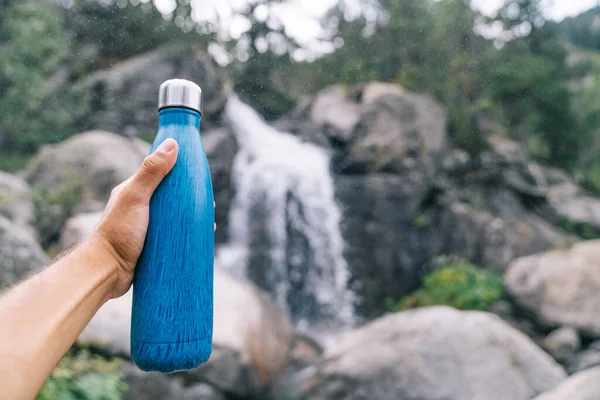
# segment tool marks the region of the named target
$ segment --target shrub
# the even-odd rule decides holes
[[[401,311],[413,308],[440,305],[445,305],[464,310],[487,310],[490,305],[503,297],[503,283],[502,278],[492,272],[481,269],[462,260],[459,264],[442,265],[436,268],[424,278],[422,287],[411,294],[405,297],[392,307],[392,311]]]
[[[120,400],[126,388],[120,369],[123,361],[116,359],[108,360],[84,350],[80,350],[75,354],[67,354],[60,362],[42,388],[36,400]]]
[[[82,199],[83,183],[78,177],[72,177],[55,189],[39,188],[34,189],[32,197],[34,209],[34,218],[32,223],[39,233],[42,246],[46,248],[59,239],[61,231],[65,222],[73,213],[76,206],[80,204]]]

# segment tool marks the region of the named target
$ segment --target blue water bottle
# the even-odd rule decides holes
[[[144,247],[136,268],[133,286],[131,337],[131,355],[138,368],[147,371],[159,371],[165,373],[194,368],[209,359],[212,347],[213,313],[214,220],[213,192],[207,159],[200,136],[200,125],[202,106],[202,93],[200,87],[188,80],[174,79],[162,83],[159,92],[159,128],[152,147],[152,152],[168,138],[174,138],[179,146],[177,161],[174,167],[157,188],[150,202],[150,219]]]

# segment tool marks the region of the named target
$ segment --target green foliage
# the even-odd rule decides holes
[[[0,171],[15,172],[23,170],[31,159],[30,155],[13,154],[9,154],[3,153],[0,159]]]
[[[486,75],[490,82],[491,99],[501,107],[505,121],[513,134],[523,142],[541,143],[541,149],[533,149],[536,154],[545,161],[566,168],[573,168],[576,164],[580,150],[587,138],[574,115],[572,105],[572,96],[565,85],[572,76],[573,72],[567,64],[567,51],[560,38],[558,26],[543,20],[540,0],[508,0],[495,21],[504,25],[505,34],[510,38],[494,56],[486,69]],[[542,140],[528,140],[532,137]]]
[[[567,17],[561,24],[561,28],[566,35],[570,42],[578,46],[579,47],[587,49],[600,50],[600,30],[597,25],[597,19],[600,14],[600,7],[596,7],[575,17]]]
[[[77,0],[72,8],[65,13],[67,29],[74,37],[73,47],[79,52],[86,53],[87,57],[76,59],[80,63],[75,66],[77,75],[83,75],[90,70],[108,66],[116,61],[137,55],[169,43],[180,43],[184,42],[193,43],[205,47],[209,36],[197,34],[190,16],[177,18],[176,22],[171,18],[164,18],[151,2],[135,2],[136,6],[128,1],[119,1]],[[189,13],[189,5],[179,5],[177,16]]]
[[[34,215],[32,223],[39,233],[42,246],[46,248],[58,240],[64,223],[73,213],[76,206],[80,204],[82,199],[83,183],[80,179],[73,177],[55,189],[39,188],[33,189],[32,198],[34,209]]]
[[[586,240],[591,240],[600,238],[600,231],[587,223],[574,221],[565,218],[561,218],[558,222],[558,226],[559,226],[568,233],[573,235],[578,236]]]
[[[455,264],[440,265],[424,278],[422,287],[395,304],[389,302],[387,306],[393,311],[401,311],[413,308],[440,305],[445,305],[464,310],[487,310],[491,304],[503,298],[503,282],[501,277],[489,271],[481,269],[465,261],[455,260]]]
[[[2,114],[0,121],[0,146],[6,151],[18,154],[28,154],[34,152],[43,143],[50,143],[58,141],[73,133],[72,121],[86,106],[75,92],[59,87],[65,83],[61,69],[65,56],[68,41],[64,33],[61,19],[58,13],[37,1],[26,0],[9,4],[2,10],[3,18],[0,40],[0,107]]]
[[[85,350],[81,350],[75,354],[67,354],[60,362],[44,385],[36,400],[120,400],[126,388],[120,369],[122,361],[117,359],[107,360],[97,355],[93,355]]]

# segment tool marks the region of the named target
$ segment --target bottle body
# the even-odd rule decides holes
[[[214,232],[214,217],[213,194],[207,159],[200,136],[200,113],[186,108],[174,107],[161,110],[159,114],[159,129],[152,147],[153,152],[166,138],[174,138],[179,146],[177,162],[171,171],[163,180],[155,192],[150,203],[150,220],[144,248],[138,262],[134,276],[131,335],[131,352],[134,362],[143,370],[167,373],[196,367],[208,359],[212,349],[213,304]]]

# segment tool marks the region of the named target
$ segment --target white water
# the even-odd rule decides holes
[[[353,322],[353,297],[346,285],[349,277],[347,264],[343,257],[343,241],[340,230],[341,213],[334,199],[333,179],[330,173],[330,157],[325,150],[312,144],[304,143],[293,135],[278,131],[266,123],[255,110],[242,102],[236,95],[231,95],[225,111],[227,121],[236,136],[240,148],[234,162],[233,179],[236,194],[232,204],[229,219],[229,263],[238,274],[247,275],[251,235],[249,225],[253,220],[249,217],[259,207],[261,216],[260,224],[265,224],[268,232],[268,247],[270,291],[278,304],[289,309],[290,295],[297,304],[313,304],[312,310],[295,315],[298,325],[326,323],[349,325]],[[293,245],[289,233],[289,226],[303,238],[308,255],[289,251]],[[299,280],[302,288],[298,289]]]

